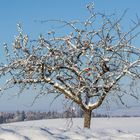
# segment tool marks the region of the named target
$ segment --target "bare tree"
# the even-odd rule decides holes
[[[54,31],[50,31],[46,37],[41,34],[37,40],[29,40],[28,36],[24,34],[20,24],[18,24],[19,35],[15,39],[12,48],[7,47],[7,44],[4,44],[6,57],[7,62],[0,63],[0,77],[7,75],[8,81],[7,79],[5,86],[0,90],[3,91],[13,87],[18,84],[21,88],[20,92],[29,87],[33,86],[40,89],[39,95],[51,94],[56,94],[56,97],[63,95],[69,100],[77,104],[84,111],[84,127],[90,128],[91,116],[92,111],[100,106],[109,94],[110,95],[117,96],[124,105],[123,98],[124,94],[137,98],[135,94],[130,94],[124,91],[121,84],[126,79],[134,83],[135,80],[140,78],[140,49],[132,45],[132,40],[140,33],[135,31],[140,24],[140,21],[134,22],[133,20],[133,27],[126,32],[122,31],[120,24],[126,12],[118,19],[113,15],[107,15],[99,13],[95,13],[92,5],[87,6],[90,16],[84,21],[64,21],[60,20],[46,21],[41,22],[57,22],[57,26],[60,23],[66,32],[63,31],[64,36],[57,35]]]

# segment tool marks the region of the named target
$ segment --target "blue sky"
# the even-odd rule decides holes
[[[41,22],[34,22],[36,21],[52,19],[56,19],[73,20],[77,19],[82,20],[86,18],[88,14],[86,10],[86,4],[91,3],[89,2],[94,2],[96,11],[104,12],[110,14],[115,12],[119,15],[121,15],[125,9],[129,9],[127,14],[125,18],[124,19],[124,26],[129,26],[129,23],[130,19],[136,19],[136,14],[140,15],[140,1],[138,0],[93,0],[95,1],[89,0],[1,0],[0,3],[0,46],[1,48],[0,53],[0,57],[1,61],[3,57],[2,44],[5,42],[7,42],[9,46],[11,45],[15,35],[17,34],[17,30],[16,25],[19,21],[23,24],[23,28],[26,33],[29,34],[29,37],[34,39],[34,38],[38,37],[40,33],[44,33],[43,34],[47,33],[48,27],[48,25],[44,24],[39,23]],[[11,96],[11,95],[8,90],[7,94],[0,98],[0,110],[23,110],[21,109],[30,110],[35,109],[48,110],[49,108],[49,102],[46,97],[44,97],[39,100],[31,107],[30,104],[32,102],[33,98],[33,94],[31,93],[26,93],[25,95],[21,95],[18,99],[16,98],[8,100]],[[61,105],[58,101],[56,107],[60,108]],[[137,41],[137,46],[140,41]]]

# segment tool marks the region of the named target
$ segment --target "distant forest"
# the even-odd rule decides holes
[[[8,112],[0,112],[0,124],[5,123],[17,122],[24,121],[35,120],[48,119],[63,118],[76,118],[76,117],[78,118],[83,117],[83,113],[82,111],[76,112],[72,110],[66,110],[66,111],[59,113],[61,112],[53,111],[44,112],[38,111],[24,111]],[[103,115],[97,114],[96,115],[92,114],[92,117],[107,117],[107,115]]]
[[[64,111],[65,112],[50,111],[46,112],[36,111],[24,111],[8,112],[0,112],[0,124],[4,123],[8,123],[24,121],[36,120],[47,119],[65,118],[81,118],[83,117],[83,113],[80,109],[78,112],[73,110],[69,110],[71,109]],[[128,115],[118,116],[110,116],[106,114],[95,113],[97,114],[92,113],[92,117],[133,117]],[[138,116],[132,116],[135,117],[140,117]]]

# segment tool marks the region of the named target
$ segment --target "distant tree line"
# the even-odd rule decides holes
[[[63,118],[74,118],[83,117],[83,112],[81,110],[77,111],[70,109],[64,111],[63,112],[51,111],[46,112],[36,111],[24,111],[8,112],[0,112],[0,124],[5,123],[17,122],[24,121],[35,120],[48,119]],[[97,115],[92,114],[92,117],[108,117],[103,115],[97,114],[99,115],[95,114]]]
[[[36,111],[26,111],[28,112],[23,111],[9,112],[0,112],[0,124],[5,123],[17,122],[22,121],[36,120],[47,119],[63,118],[71,118],[78,117],[82,117],[82,114],[75,112],[74,112],[70,110],[66,110],[66,111],[59,113],[61,112],[53,111],[44,112]]]
[[[80,118],[84,116],[83,111],[80,110],[78,111],[71,110],[67,110],[62,112],[52,111],[45,112],[37,111],[24,111],[8,112],[0,112],[0,124],[4,123],[8,123],[24,121],[36,120],[47,119],[65,118]],[[128,115],[118,116],[112,116],[105,114],[95,113],[93,114],[92,112],[92,117],[132,117]],[[132,116],[135,117],[140,117],[138,116]]]

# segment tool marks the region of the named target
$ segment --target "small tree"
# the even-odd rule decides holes
[[[90,128],[91,116],[92,111],[100,106],[109,94],[116,95],[120,100],[122,104],[123,102],[122,98],[124,94],[130,94],[122,91],[121,83],[126,79],[132,82],[138,78],[140,73],[139,67],[140,65],[140,49],[132,45],[132,40],[139,34],[134,31],[140,24],[140,22],[133,22],[135,26],[126,32],[122,31],[120,24],[125,13],[118,19],[114,19],[114,15],[107,15],[99,13],[95,13],[92,5],[88,5],[87,7],[90,13],[90,17],[83,22],[77,21],[70,21],[70,22],[59,20],[57,22],[62,24],[67,30],[63,31],[64,36],[57,35],[54,31],[48,32],[47,37],[40,35],[38,40],[29,41],[28,36],[23,34],[22,27],[18,24],[19,35],[15,38],[12,50],[7,47],[7,44],[4,44],[7,63],[5,62],[1,63],[0,68],[0,77],[8,75],[9,80],[7,80],[5,88],[1,89],[2,91],[8,88],[10,88],[16,85],[20,85],[21,91],[33,85],[35,87],[39,88],[40,90],[39,94],[47,94],[51,93],[65,96],[67,100],[70,100],[80,106],[84,113],[84,127]],[[135,93],[130,95],[136,97]],[[50,21],[42,21],[46,23]]]

